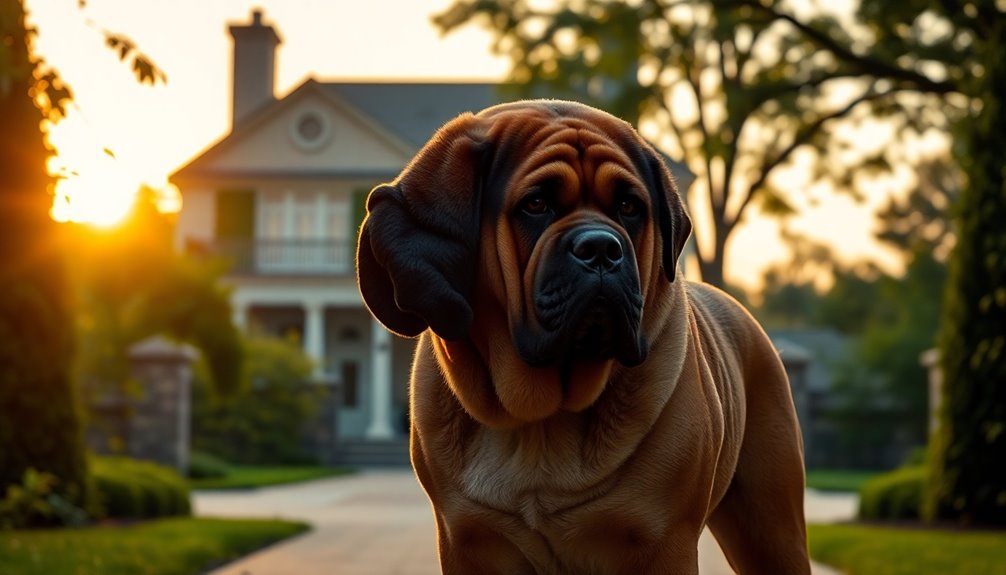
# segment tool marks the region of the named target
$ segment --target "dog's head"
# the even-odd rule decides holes
[[[464,114],[441,128],[394,182],[376,187],[368,200],[368,215],[361,230],[357,260],[360,289],[371,312],[391,331],[413,337],[429,328],[437,336],[443,365],[475,354],[489,372],[496,395],[507,414],[519,420],[535,419],[561,408],[582,409],[599,396],[613,361],[632,367],[646,360],[648,341],[641,324],[649,291],[660,281],[674,282],[678,257],[692,228],[671,177],[659,155],[626,123],[596,109],[567,101],[526,101],[492,107],[476,115]]]

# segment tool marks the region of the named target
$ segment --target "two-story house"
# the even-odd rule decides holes
[[[462,112],[477,111],[501,101],[495,83],[362,83],[306,81],[281,99],[274,94],[275,52],[281,38],[256,10],[250,23],[229,26],[234,41],[233,80],[233,118],[231,131],[171,176],[184,198],[178,225],[179,240],[185,249],[226,255],[233,264],[226,279],[232,287],[236,323],[252,332],[280,336],[295,336],[318,364],[317,381],[336,386],[339,398],[334,435],[344,441],[399,441],[406,436],[407,384],[414,343],[392,336],[367,313],[354,280],[355,236],[363,217],[365,196],[376,184],[392,180],[440,125]],[[675,167],[677,174],[689,174],[680,166]]]

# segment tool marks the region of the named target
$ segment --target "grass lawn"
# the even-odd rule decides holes
[[[850,575],[1006,575],[1006,531],[991,532],[940,530],[908,527],[904,528],[864,525],[839,524],[835,525],[808,525],[811,555],[817,561],[835,567]]]
[[[863,483],[883,472],[873,471],[845,470],[807,470],[807,487],[823,491],[858,492]]]
[[[313,466],[231,466],[228,475],[224,477],[190,480],[192,489],[248,489],[299,482],[315,479],[346,474],[351,472],[344,468]]]
[[[0,531],[0,572],[24,575],[102,574],[107,575],[157,574],[162,575],[198,574],[272,543],[307,530],[308,526],[301,523],[271,520],[235,520],[192,518],[175,518],[121,526],[98,526],[76,529]]]

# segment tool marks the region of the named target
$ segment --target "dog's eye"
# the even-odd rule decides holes
[[[624,217],[633,217],[639,215],[643,210],[642,202],[634,197],[624,197],[619,200],[618,207],[619,214]]]
[[[540,215],[546,213],[549,209],[549,205],[545,198],[540,195],[532,195],[524,200],[521,206],[522,210],[527,213],[533,215]]]

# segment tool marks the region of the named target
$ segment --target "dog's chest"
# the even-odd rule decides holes
[[[540,572],[606,572],[603,566],[614,564],[629,549],[642,552],[658,543],[666,532],[666,515],[654,511],[662,507],[659,493],[640,491],[619,483],[619,475],[586,469],[575,450],[544,450],[531,456],[501,442],[487,442],[475,446],[460,479],[463,493],[471,506],[467,517],[489,517],[486,528],[500,531],[536,563]]]
[[[460,478],[462,492],[470,500],[500,511],[521,517],[530,528],[537,529],[543,519],[562,509],[573,507],[585,500],[594,499],[609,488],[601,472],[587,468],[579,455],[582,451],[576,436],[568,433],[541,431],[538,435],[525,434],[519,437],[503,432],[484,430],[469,446],[467,461]]]

